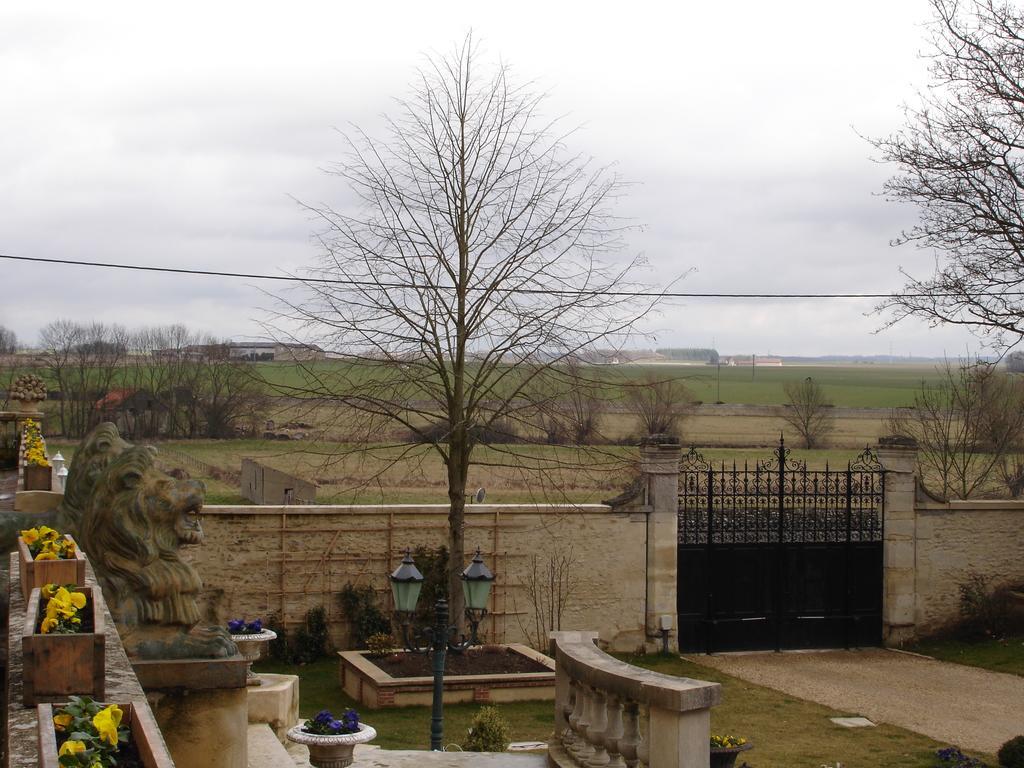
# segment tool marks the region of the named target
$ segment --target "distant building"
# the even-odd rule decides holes
[[[722,359],[725,365],[737,367],[748,367],[752,366],[761,367],[781,367],[784,361],[779,357],[757,356],[730,356]]]
[[[178,349],[162,349],[153,351],[153,356],[158,358],[243,360],[248,361],[277,361],[294,362],[326,359],[327,353],[317,345],[293,343],[269,342],[230,342],[226,344],[191,345]]]

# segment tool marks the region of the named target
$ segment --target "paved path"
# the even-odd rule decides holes
[[[718,669],[728,674],[808,700],[822,704],[840,712],[864,716],[873,721],[897,725],[947,744],[994,754],[1003,742],[1024,732],[1024,678],[882,649],[847,651],[733,654],[686,657],[691,661]]]

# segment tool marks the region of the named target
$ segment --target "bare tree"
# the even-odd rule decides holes
[[[689,390],[682,381],[676,378],[661,378],[653,374],[647,374],[639,383],[623,385],[625,406],[635,418],[642,435],[666,434],[679,436],[681,429],[682,421],[689,412],[693,399]]]
[[[832,404],[825,396],[822,387],[809,376],[800,381],[788,381],[784,383],[783,388],[787,401],[778,411],[781,418],[793,428],[802,438],[805,448],[810,449],[820,447],[827,436],[834,430],[835,424],[831,411]]]
[[[931,82],[915,106],[905,106],[905,128],[891,136],[873,141],[883,160],[897,164],[900,172],[886,183],[885,191],[892,200],[916,204],[919,213],[918,224],[898,237],[896,244],[914,243],[941,255],[932,277],[921,279],[909,275],[904,293],[878,306],[880,310],[892,310],[894,323],[911,314],[933,322],[965,325],[997,344],[1012,344],[1024,337],[1024,199],[1024,139],[1024,17],[1015,6],[1002,0],[930,0],[934,14],[929,54]]]
[[[557,388],[546,398],[536,398],[538,415],[536,420],[548,444],[583,446],[591,445],[598,436],[604,405],[602,395],[607,383],[591,378],[577,360],[566,363],[566,375],[563,380],[550,382]]]
[[[67,436],[82,436],[97,423],[99,416],[97,402],[119,384],[123,384],[124,366],[128,350],[129,334],[122,326],[94,322],[86,324],[65,320],[57,320],[44,327],[40,334],[45,364],[61,392],[58,414],[62,433]]]
[[[17,337],[13,330],[0,325],[0,355],[13,355],[17,350]]]
[[[340,405],[360,418],[356,446],[364,453],[384,448],[389,459],[417,456],[424,447],[439,456],[446,470],[449,503],[450,592],[454,617],[461,623],[465,493],[478,435],[499,423],[534,426],[538,399],[559,388],[547,384],[571,375],[565,363],[596,344],[619,346],[655,301],[626,294],[643,289],[628,279],[634,262],[609,267],[601,259],[619,248],[623,225],[610,216],[610,205],[622,188],[616,176],[565,149],[567,135],[542,115],[543,98],[514,83],[506,66],[486,67],[470,36],[451,55],[431,58],[419,74],[410,98],[397,101],[397,116],[386,118],[386,137],[379,140],[356,128],[347,138],[350,152],[331,171],[346,183],[357,202],[341,211],[325,205],[308,207],[322,223],[323,262],[309,273],[299,298],[287,298],[273,325],[275,335],[318,345],[344,357],[348,365],[302,364],[305,382],[278,390]],[[397,427],[413,438],[400,453],[381,441]],[[490,448],[488,461],[501,449],[514,461],[515,447]],[[559,463],[533,452],[524,460]]]
[[[1024,411],[1019,400],[1011,407],[1016,390],[1016,384],[997,374],[991,366],[980,363],[955,367],[946,363],[938,385],[923,384],[915,394],[913,407],[895,411],[890,420],[890,428],[894,433],[912,437],[918,444],[919,460],[927,474],[937,480],[943,497],[969,498],[984,490],[992,475],[1010,455],[1024,433]]]
[[[561,630],[565,610],[573,593],[578,585],[577,580],[578,562],[571,545],[565,550],[531,555],[529,570],[524,577],[523,590],[528,607],[527,611],[515,611],[517,622],[521,630],[535,649],[543,651],[547,648],[549,632]]]

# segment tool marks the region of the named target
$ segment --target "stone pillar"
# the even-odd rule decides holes
[[[888,646],[899,646],[915,637],[916,593],[916,536],[915,479],[917,456],[916,444],[905,438],[881,438],[876,453],[886,472],[885,481],[883,561],[883,643]]]
[[[247,662],[239,654],[225,659],[193,659],[145,661],[135,659],[132,663],[176,766],[192,768],[247,768],[248,707],[246,677]]]
[[[640,444],[641,467],[646,485],[647,496],[646,603],[645,625],[649,650],[660,649],[662,616],[671,622],[670,637],[677,637],[678,622],[677,609],[678,500],[679,472],[681,449],[678,438],[667,436],[650,436]]]
[[[652,706],[649,711],[649,766],[705,767],[710,764],[710,709],[706,708],[683,712],[668,711]]]

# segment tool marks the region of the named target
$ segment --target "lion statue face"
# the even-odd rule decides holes
[[[181,546],[202,544],[203,534],[199,519],[205,492],[202,482],[172,477],[155,466],[155,450],[131,445],[117,438],[119,451],[106,451],[102,469],[95,473],[81,509],[76,532],[77,540],[90,560],[129,655],[150,658],[221,657],[236,652],[225,630],[195,630],[201,616],[196,600],[203,586],[197,571],[179,555]],[[108,435],[118,433],[112,424],[97,427]],[[84,441],[88,446],[95,432]]]

